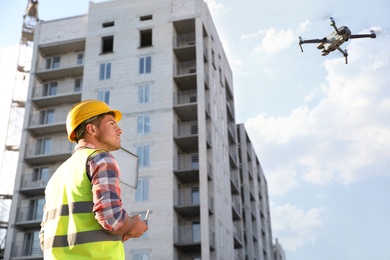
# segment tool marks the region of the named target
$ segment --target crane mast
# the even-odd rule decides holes
[[[26,99],[28,91],[29,77],[31,66],[35,28],[39,20],[38,15],[38,0],[27,0],[27,5],[23,20],[21,36],[20,40],[16,71],[12,94],[11,105],[9,113],[8,122],[0,175],[0,259],[4,249],[6,232],[9,216],[10,204],[14,187],[14,182],[17,166],[17,162],[22,133]]]

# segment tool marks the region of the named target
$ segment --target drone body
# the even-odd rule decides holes
[[[370,34],[360,34],[352,35],[351,31],[347,26],[343,26],[339,28],[336,27],[334,19],[330,16],[330,21],[331,21],[330,25],[334,28],[335,31],[331,33],[327,36],[321,39],[302,40],[299,36],[299,43],[302,53],[303,51],[302,44],[311,43],[319,43],[317,48],[321,50],[322,56],[326,56],[331,52],[337,49],[344,55],[346,65],[348,62],[347,57],[348,55],[347,50],[342,50],[340,47],[342,44],[350,39],[363,38],[377,38],[375,33],[372,29]]]

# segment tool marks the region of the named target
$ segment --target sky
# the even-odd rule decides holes
[[[349,0],[341,1],[332,0],[324,1],[285,0],[265,1],[207,0],[213,19],[233,73],[236,121],[245,125],[268,182],[273,237],[283,246],[287,260],[345,260],[390,259],[390,125],[390,3],[386,0],[356,1]],[[0,4],[1,15],[0,40],[0,108],[4,111],[3,122],[8,111],[15,71],[23,14],[28,1],[2,0]],[[299,49],[298,37],[305,39],[320,39],[332,32],[329,17],[334,17],[337,26],[348,26],[353,34],[376,32],[377,39],[353,39],[340,46],[348,51],[348,65],[340,52],[335,51],[323,57],[315,44],[302,45],[304,52]],[[39,0],[39,16],[43,21],[88,13],[88,1],[80,0],[59,1]],[[0,126],[0,143],[3,147],[6,128],[5,123]]]

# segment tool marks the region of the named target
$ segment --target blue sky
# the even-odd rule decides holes
[[[389,14],[390,2],[386,0],[358,1],[302,1],[258,1],[208,0],[209,7],[233,72],[235,95],[236,122],[245,124],[267,179],[269,188],[273,234],[283,246],[288,260],[344,260],[389,259],[390,207],[388,202],[390,195],[390,22]],[[2,83],[0,104],[2,111],[7,111],[16,63],[23,14],[27,1],[1,0],[0,5],[3,14],[0,19],[2,25],[0,43],[0,76]],[[336,51],[323,58],[315,44],[303,45],[304,53],[299,50],[298,39],[299,35],[305,39],[326,37],[333,30],[329,22],[329,16],[334,17],[338,26],[346,25],[355,33],[368,33],[371,28],[377,32],[377,39],[354,39],[341,46],[349,52],[349,64],[345,66],[343,56]],[[65,1],[40,0],[39,16],[43,21],[87,13],[88,1],[73,0]],[[0,136],[5,136],[4,124],[0,131]]]

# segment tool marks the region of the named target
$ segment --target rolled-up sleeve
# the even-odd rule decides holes
[[[123,224],[124,219],[127,215],[126,211],[122,208],[121,192],[119,178],[119,168],[114,158],[110,153],[102,151],[103,152],[98,151],[90,157],[90,159],[87,164],[88,173],[90,174],[91,178],[92,189],[94,206],[93,211],[95,214],[95,218],[103,228],[109,232],[119,229]]]

